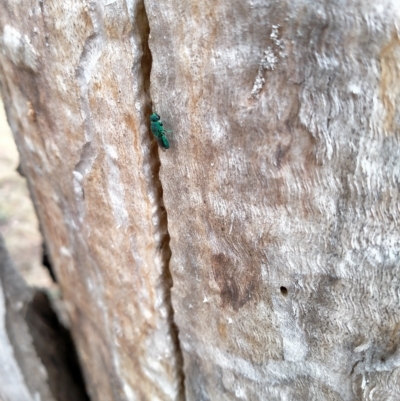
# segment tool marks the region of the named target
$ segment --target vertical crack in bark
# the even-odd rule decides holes
[[[160,233],[159,248],[162,255],[163,267],[163,273],[161,279],[164,291],[165,301],[168,311],[168,320],[170,324],[170,334],[175,346],[176,370],[176,380],[179,386],[177,400],[184,400],[185,396],[184,385],[183,356],[179,340],[178,328],[175,322],[171,296],[171,290],[173,285],[173,281],[169,265],[171,257],[170,240],[168,229],[168,219],[163,200],[163,190],[160,177],[160,171],[161,163],[159,155],[159,147],[157,142],[149,130],[148,133],[151,138],[151,151],[147,161],[150,166],[152,181],[154,188],[155,201],[158,207],[156,212],[158,225],[155,229]],[[134,19],[133,24],[139,35],[142,43],[142,52],[141,65],[143,88],[145,97],[144,112],[145,121],[149,123],[152,110],[152,103],[150,91],[150,80],[152,64],[152,56],[149,45],[150,28],[144,0],[139,0],[136,4],[136,10],[133,14]]]

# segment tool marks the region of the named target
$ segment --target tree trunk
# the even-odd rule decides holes
[[[72,330],[92,400],[394,400],[400,399],[399,303],[400,251],[399,215],[400,161],[399,101],[400,91],[400,10],[395,0],[380,2],[360,1],[215,1],[147,0],[20,2],[2,0],[1,27],[0,82],[8,116],[71,321]],[[164,151],[150,132],[149,116],[153,110],[161,116],[171,148]]]

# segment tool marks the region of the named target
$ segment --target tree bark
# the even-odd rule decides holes
[[[287,400],[396,400],[400,398],[399,309],[400,237],[399,226],[399,182],[400,10],[396,1],[260,1],[232,2],[156,0],[64,1],[20,3],[2,0],[0,78],[6,109],[68,312],[92,400]],[[149,116],[153,110],[161,116],[171,148],[163,152],[149,130]]]

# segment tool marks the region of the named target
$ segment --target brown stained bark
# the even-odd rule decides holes
[[[340,1],[177,1],[59,1],[22,4],[2,0],[0,74],[2,93],[58,279],[66,302],[92,400],[180,399],[197,400],[396,400],[400,398],[398,342],[400,316],[398,285],[400,265],[399,199],[400,151],[399,140],[400,12],[396,2]],[[172,148],[162,153],[149,132],[148,118],[152,108],[161,115]]]

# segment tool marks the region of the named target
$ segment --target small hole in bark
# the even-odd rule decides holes
[[[287,288],[283,286],[281,286],[280,289],[281,293],[283,296],[287,296],[288,292]]]

